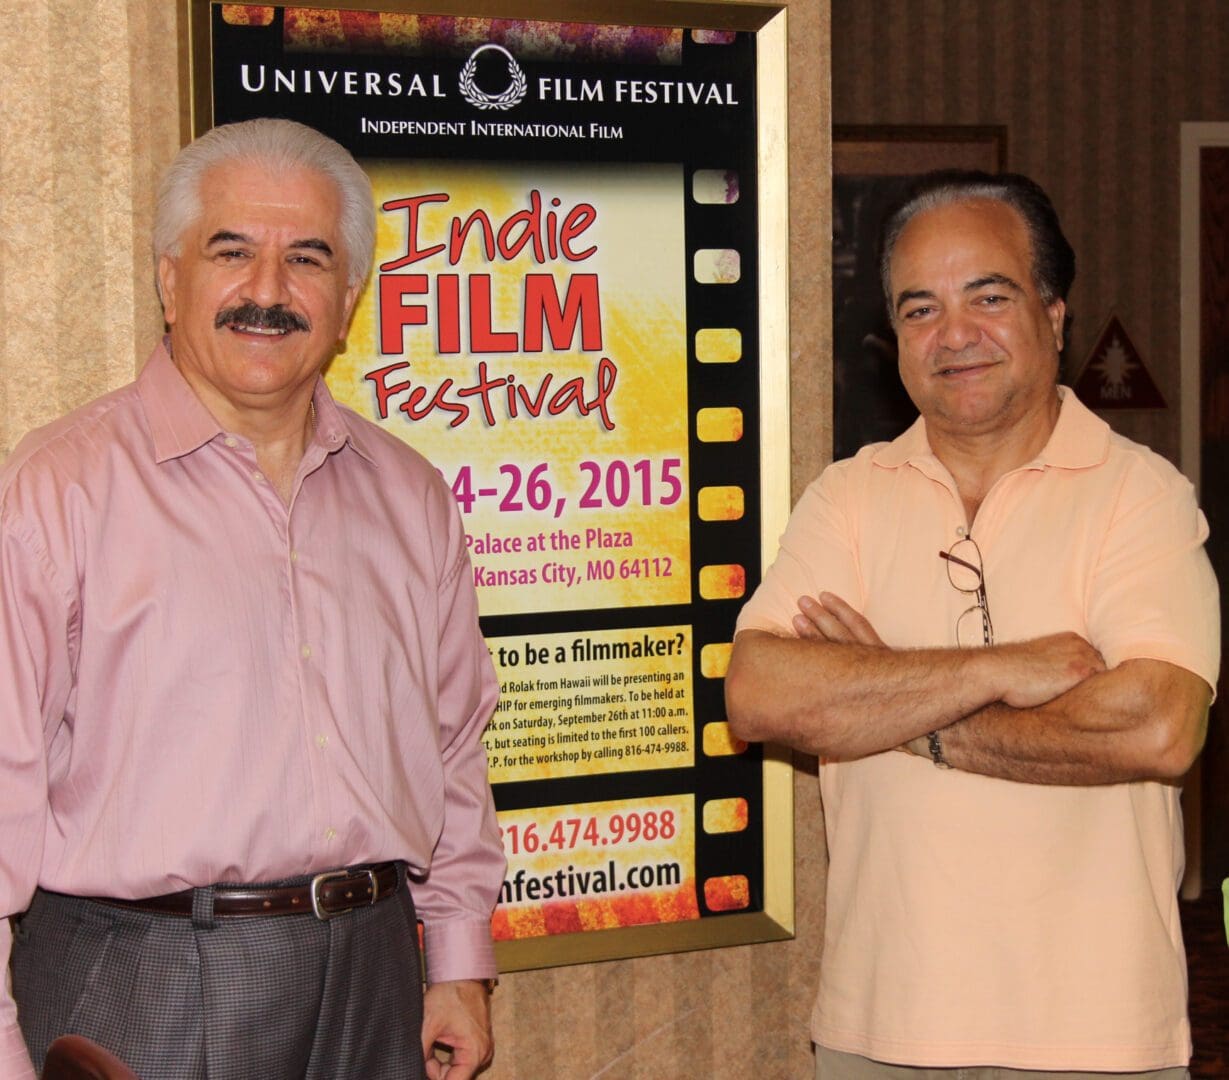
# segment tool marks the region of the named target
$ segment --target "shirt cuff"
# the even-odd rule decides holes
[[[20,1027],[14,1024],[0,1027],[0,1080],[37,1080]]]
[[[489,921],[448,920],[424,925],[425,962],[428,984],[450,981],[495,978],[497,970]]]

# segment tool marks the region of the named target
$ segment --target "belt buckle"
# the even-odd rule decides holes
[[[368,868],[360,872],[366,874],[370,881],[370,899],[364,902],[354,903],[335,911],[329,911],[324,908],[321,886],[328,881],[352,876],[352,871],[342,870],[323,872],[314,876],[311,882],[310,891],[312,910],[316,918],[322,921],[326,921],[339,915],[345,914],[359,906],[373,906],[379,895],[378,883],[374,870]]]

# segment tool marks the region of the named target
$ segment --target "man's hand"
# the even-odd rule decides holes
[[[1065,632],[1027,641],[994,647],[981,655],[995,660],[999,667],[1000,701],[1015,708],[1029,708],[1051,701],[1092,675],[1105,671],[1106,666],[1099,652],[1077,633]],[[804,596],[798,600],[799,613],[792,619],[793,628],[800,638],[846,644],[886,647],[871,624],[862,614],[836,595],[825,592],[814,598]]]
[[[1106,671],[1106,666],[1099,652],[1083,638],[1074,633],[1066,632],[1031,640],[993,647],[984,654],[994,657],[1001,667],[999,677],[1001,689],[999,699],[1002,703],[1016,709],[1034,708],[1054,700],[1091,676]],[[921,735],[905,743],[901,748],[924,759],[931,759],[931,754],[927,735]]]
[[[1001,686],[1000,701],[1015,708],[1033,707],[1054,699],[1092,675],[1107,670],[1104,660],[1094,647],[1077,634],[1067,632],[994,648],[983,656],[994,657],[1001,667],[998,679]],[[886,647],[871,624],[862,614],[836,595],[824,592],[817,598],[803,597],[798,601],[799,613],[793,617],[792,625],[799,637],[836,643]]]
[[[422,1038],[426,1072],[429,1080],[468,1080],[491,1061],[493,1054],[493,1041],[488,990],[483,982],[472,980],[435,983],[428,987],[424,996],[424,1014]],[[450,1060],[446,1061],[436,1055],[436,1043],[451,1050]]]
[[[1093,675],[1106,670],[1105,662],[1098,651],[1078,634],[1067,632],[998,647],[994,651],[1005,666],[1002,676],[1000,701],[1014,708],[1031,708],[1053,700]]]
[[[799,613],[793,617],[792,624],[798,637],[846,644],[859,644],[877,647],[885,647],[874,628],[864,616],[841,598],[831,593],[822,592],[817,599],[805,596],[798,600]]]

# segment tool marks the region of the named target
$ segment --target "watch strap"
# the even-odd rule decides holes
[[[950,762],[945,758],[939,731],[938,730],[927,733],[927,742],[932,761],[935,766],[941,768],[951,768]]]

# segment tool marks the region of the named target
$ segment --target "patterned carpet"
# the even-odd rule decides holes
[[[1200,900],[1181,903],[1181,913],[1187,953],[1191,1000],[1190,1007],[1194,1046],[1191,1077],[1229,1078],[1229,946],[1226,941],[1221,895],[1219,890],[1206,893]]]

